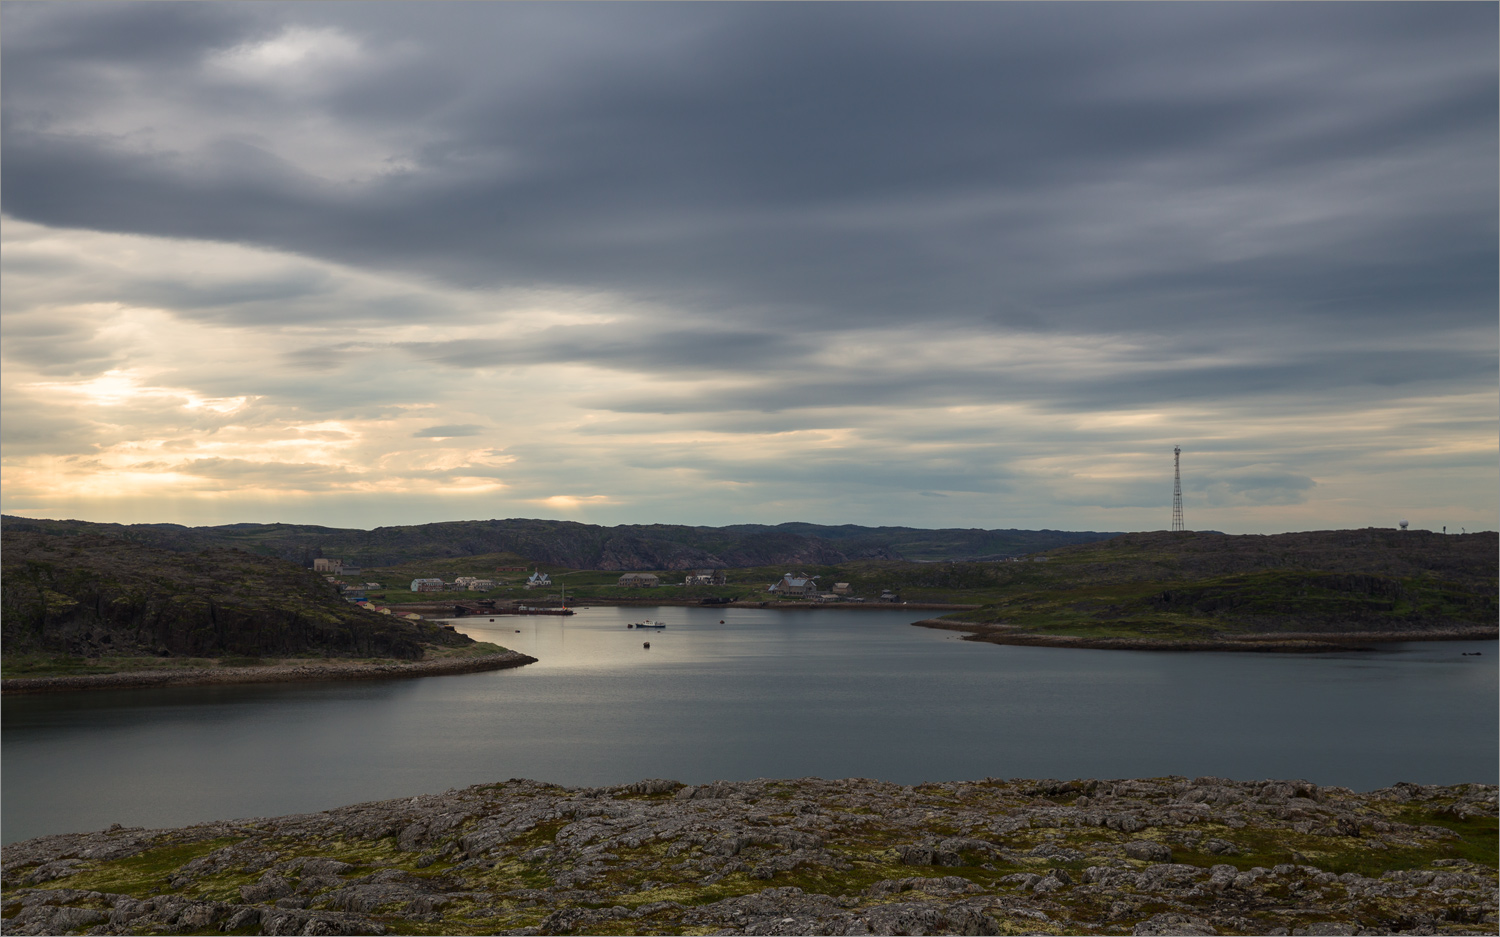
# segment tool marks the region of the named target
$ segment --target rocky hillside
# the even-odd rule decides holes
[[[413,561],[499,553],[513,553],[536,563],[579,569],[642,570],[835,564],[861,559],[930,560],[1024,553],[1107,538],[1114,533],[999,530],[925,530],[909,528],[823,527],[809,524],[743,525],[721,528],[666,525],[626,525],[607,527],[562,521],[523,519],[453,522],[359,530],[285,524],[245,524],[191,528],[168,524],[119,525],[4,517],[4,529],[102,534],[180,551],[232,547],[309,566],[314,557],[329,556],[368,566],[390,567]]]
[[[323,577],[285,561],[231,549],[174,551],[98,534],[53,533],[6,527],[0,548],[0,609],[7,662],[26,653],[115,658],[150,656],[283,658],[301,655],[420,659],[428,645],[470,645],[471,639],[425,623],[414,623],[365,611],[345,602]]]
[[[212,823],[175,830],[122,829],[33,839],[4,848],[1,912],[8,934],[244,933],[279,934],[1135,934],[1494,934],[1496,930],[1496,787],[1477,783],[1445,787],[1405,784],[1365,794],[1298,781],[1240,781],[1170,777],[1131,781],[983,781],[903,786],[871,780],[762,780],[691,787],[664,780],[578,790],[523,780],[288,817]]]

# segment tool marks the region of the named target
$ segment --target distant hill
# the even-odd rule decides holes
[[[1372,528],[1238,536],[1192,532],[1129,533],[1105,542],[1050,551],[1047,562],[953,567],[948,576],[987,603],[983,608],[951,616],[954,620],[1003,624],[1030,634],[1085,638],[1142,637],[1165,640],[1190,640],[1283,632],[1365,634],[1484,630],[1493,636],[1497,615],[1497,533],[1454,535]]]
[[[36,520],[6,515],[3,519],[4,530],[104,535],[175,551],[234,548],[307,566],[317,557],[336,557],[360,565],[388,567],[412,561],[500,553],[518,554],[534,563],[598,570],[659,570],[722,567],[828,565],[864,559],[908,560],[922,562],[1001,558],[1108,539],[1118,533],[1091,532],[832,526],[798,523],[712,527],[668,525],[626,525],[607,527],[567,521],[520,519],[450,522],[360,530],[289,524],[236,524],[212,527],[187,527],[171,524],[116,525],[77,521]]]
[[[62,530],[13,529],[8,524],[0,536],[0,613],[7,661],[19,654],[68,655],[78,657],[293,657],[305,655],[421,659],[428,645],[468,645],[471,639],[427,623],[412,622],[363,610],[343,600],[325,578],[284,560],[214,546],[200,551],[162,549],[118,536]]]

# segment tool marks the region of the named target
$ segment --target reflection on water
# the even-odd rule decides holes
[[[573,784],[621,783],[645,777],[672,777],[687,782],[771,776],[866,776],[903,782],[976,777],[1110,777],[1211,774],[1237,778],[1298,777],[1365,790],[1402,780],[1445,782],[1497,780],[1496,643],[1439,642],[1322,655],[1170,654],[1007,647],[962,642],[954,633],[909,627],[915,613],[898,610],[788,611],[697,608],[594,608],[572,616],[503,616],[460,619],[461,630],[541,659],[518,670],[412,680],[144,690],[9,698],[4,701],[3,835],[6,842],[46,833],[126,825],[175,825],[204,819],[289,813],[520,776]],[[624,625],[648,616],[668,623],[665,630],[636,631]]]

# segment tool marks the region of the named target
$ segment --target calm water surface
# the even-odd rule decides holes
[[[875,777],[903,783],[985,777],[1114,777],[1209,774],[1242,779],[1281,777],[1370,789],[1403,780],[1431,783],[1498,780],[1496,642],[1435,642],[1325,655],[1174,654],[1009,647],[962,642],[952,633],[912,627],[913,611],[811,611],[594,608],[570,617],[462,619],[463,631],[539,657],[540,663],[510,671],[398,681],[141,690],[9,698],[3,704],[3,841],[109,826],[170,826],[211,819],[286,814],[523,776],[578,786],[667,777],[690,783],[760,777]],[[667,622],[665,631],[642,633],[623,627],[644,615]]]

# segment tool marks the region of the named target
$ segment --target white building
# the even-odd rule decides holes
[[[550,586],[551,582],[549,576],[538,571],[534,571],[530,577],[526,580],[526,588],[532,588]]]
[[[444,583],[442,579],[438,578],[420,578],[412,581],[410,591],[415,592],[439,592],[444,590]]]

